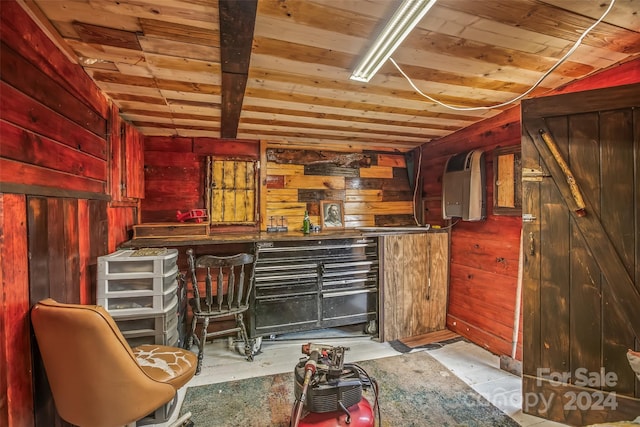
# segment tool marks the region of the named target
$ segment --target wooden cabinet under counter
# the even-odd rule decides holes
[[[391,341],[445,329],[449,272],[449,234],[445,232],[421,233],[388,235],[380,237],[381,257],[381,281],[380,285],[381,295],[380,320],[381,326],[380,337],[381,341]]]

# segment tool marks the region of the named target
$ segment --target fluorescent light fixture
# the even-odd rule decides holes
[[[368,82],[377,72],[417,24],[435,3],[437,0],[404,0],[401,5],[394,14],[363,59],[353,72],[349,79],[365,82]]]

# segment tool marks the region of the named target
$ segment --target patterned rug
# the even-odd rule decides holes
[[[377,381],[380,388],[379,399],[382,421],[381,427],[444,427],[448,426],[489,427],[516,427],[520,425],[503,413],[455,376],[425,351],[421,351],[356,363]],[[180,414],[191,412],[196,427],[288,427],[294,400],[293,383],[293,372],[216,384],[192,387],[187,390]],[[374,402],[370,390],[364,393],[369,401]]]

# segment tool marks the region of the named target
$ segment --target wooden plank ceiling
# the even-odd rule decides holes
[[[496,114],[506,107],[482,110],[451,110],[421,97],[389,61],[368,84],[349,80],[350,73],[400,1],[396,0],[116,0],[19,0],[74,62],[78,62],[120,109],[123,116],[146,135],[263,139],[275,146],[344,150],[380,149],[405,151]],[[443,102],[464,107],[478,107],[503,103],[526,91],[567,52],[585,30],[603,13],[611,0],[439,0],[393,56],[423,92]],[[609,15],[586,37],[573,55],[531,93],[537,95],[638,56],[640,52],[640,3],[636,0],[617,0]]]

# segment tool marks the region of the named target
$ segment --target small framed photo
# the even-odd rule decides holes
[[[344,216],[343,201],[330,201],[324,200],[320,202],[321,212],[321,224],[323,229],[340,228],[344,228]]]

